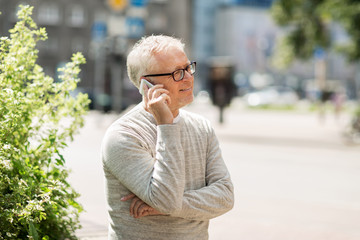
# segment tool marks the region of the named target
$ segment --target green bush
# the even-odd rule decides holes
[[[86,112],[89,102],[87,95],[79,93],[75,98],[70,94],[77,86],[79,80],[78,75],[80,71],[79,65],[85,63],[84,57],[79,53],[74,54],[71,61],[63,69],[59,69],[62,73],[59,82],[55,82],[51,77],[45,75],[42,68],[36,64],[38,53],[36,43],[40,40],[46,40],[47,36],[44,28],[38,28],[31,17],[33,7],[27,6],[21,6],[18,15],[18,21],[10,33],[10,37],[1,37],[0,42],[0,184],[0,239],[76,239],[75,230],[80,228],[79,217],[82,207],[76,200],[79,196],[70,185],[67,180],[69,172],[64,165],[65,161],[61,153],[73,136],[83,124],[83,116]]]

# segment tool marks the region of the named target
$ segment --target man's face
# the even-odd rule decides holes
[[[163,84],[165,89],[169,91],[169,95],[171,99],[171,103],[169,107],[172,112],[176,111],[182,107],[185,106],[193,101],[193,90],[194,76],[186,71],[183,79],[177,82],[173,80],[172,76],[165,76],[149,77],[150,81],[155,84]],[[185,67],[191,63],[184,52],[176,48],[171,48],[166,52],[162,53],[158,53],[154,58],[154,62],[156,63],[149,74],[153,74],[170,73],[176,70],[187,68]]]

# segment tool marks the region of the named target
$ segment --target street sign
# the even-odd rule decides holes
[[[323,60],[325,58],[325,54],[326,54],[324,49],[320,47],[316,47],[314,51],[314,58],[317,60]]]
[[[139,7],[143,7],[147,5],[148,1],[149,0],[130,0],[131,7],[132,6]]]
[[[130,38],[138,38],[142,37],[145,33],[145,23],[143,18],[137,17],[127,17],[126,22],[127,36]]]
[[[101,21],[95,21],[92,26],[91,31],[92,40],[97,41],[101,41],[106,38],[107,32],[107,26],[105,22]]]

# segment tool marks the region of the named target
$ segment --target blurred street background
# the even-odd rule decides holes
[[[86,92],[92,100],[91,109],[120,112],[141,99],[138,92],[128,79],[125,65],[127,54],[135,42],[145,35],[158,34],[170,35],[183,39],[186,44],[186,51],[190,60],[197,61],[197,73],[195,87],[195,93],[206,90],[218,104],[228,104],[231,99],[217,99],[222,97],[224,88],[228,97],[239,96],[247,99],[247,104],[254,107],[268,105],[292,106],[299,99],[306,100],[314,103],[318,101],[335,103],[340,108],[346,100],[353,101],[359,99],[360,79],[359,12],[357,7],[351,7],[354,1],[350,0],[339,1],[335,0],[318,1],[306,0],[295,2],[279,0],[130,0],[0,0],[0,36],[8,36],[8,31],[16,22],[16,14],[19,4],[29,4],[34,6],[33,18],[40,27],[45,27],[49,38],[38,43],[39,55],[38,63],[43,67],[46,74],[58,79],[57,69],[67,63],[74,52],[81,51],[87,59],[87,63],[82,67],[81,78],[77,91]],[[219,86],[218,81],[223,81],[226,86]]]
[[[232,239],[263,240],[311,239],[342,240],[360,239],[360,40],[360,4],[352,0],[304,0],[298,1],[272,0],[43,0],[0,0],[0,36],[9,36],[8,31],[17,22],[16,13],[21,3],[34,6],[33,18],[38,25],[46,28],[48,39],[38,44],[39,53],[38,64],[43,67],[45,73],[59,81],[57,69],[69,61],[73,52],[81,51],[87,60],[80,74],[81,81],[74,95],[80,92],[87,93],[92,101],[86,123],[64,154],[67,164],[72,171],[70,180],[74,187],[81,195],[80,200],[86,210],[81,215],[82,229],[77,232],[80,239],[106,239],[108,223],[104,195],[104,182],[100,157],[100,143],[107,127],[122,114],[141,100],[138,90],[130,83],[126,71],[126,57],[135,42],[145,35],[158,34],[170,35],[183,39],[189,59],[197,62],[194,93],[197,98],[187,109],[205,116],[212,122],[222,147],[224,157],[235,185],[236,202],[233,211],[211,221],[210,240]]]

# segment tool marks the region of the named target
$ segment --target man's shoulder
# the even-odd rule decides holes
[[[137,104],[139,105],[134,105],[123,111],[119,117],[113,124],[118,125],[127,125],[130,123],[145,121],[145,120],[151,118],[147,115],[150,113],[147,113],[141,104]]]
[[[131,141],[143,141],[145,135],[149,138],[154,135],[156,128],[152,120],[147,114],[147,113],[141,105],[136,105],[124,113],[115,121],[110,125],[106,131],[104,138],[104,141],[114,141],[121,142],[125,145]]]
[[[152,121],[151,118],[142,106],[143,105],[140,104],[133,106],[123,112],[117,120],[113,122],[109,128],[108,128],[107,132],[119,131],[137,131],[142,128],[146,128],[148,126],[152,125]]]
[[[144,114],[143,113],[142,109],[143,110],[145,111],[142,106],[141,104],[136,104],[138,105],[134,105],[130,106],[125,110],[121,113],[119,120],[124,120],[138,117]]]
[[[199,114],[192,112],[189,111],[185,109],[181,109],[180,112],[181,110],[181,115],[184,116],[185,116],[191,119],[194,119],[202,121],[208,121],[208,119],[207,119],[203,116]]]
[[[211,124],[209,120],[203,116],[199,114],[185,110],[182,109],[181,111],[181,115],[185,122],[188,122],[196,126],[201,127],[211,128]]]

